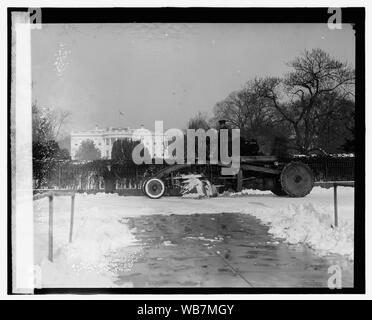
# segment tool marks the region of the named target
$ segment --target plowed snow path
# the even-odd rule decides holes
[[[130,246],[116,252],[111,265],[117,276],[116,284],[120,286],[149,287],[327,287],[328,269],[329,265],[338,264],[343,268],[343,287],[353,287],[353,263],[341,256],[335,255],[326,258],[315,255],[312,250],[302,245],[289,245],[272,238],[268,232],[268,228],[257,219],[247,214],[235,213],[224,213],[222,214],[161,215],[144,216],[133,218],[125,219],[125,223],[131,228],[135,237],[140,240],[138,244]]]

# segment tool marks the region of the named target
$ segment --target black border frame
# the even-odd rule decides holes
[[[354,263],[354,287],[331,290],[327,288],[213,288],[51,288],[35,289],[33,294],[60,294],[64,293],[75,294],[284,294],[344,294],[349,293],[356,294],[365,293],[365,8],[357,7],[342,8],[342,23],[351,23],[355,31],[355,54],[356,88],[355,103],[356,107],[355,118],[356,137],[355,166],[354,231],[355,236],[354,249],[355,256]],[[317,8],[237,8],[138,8],[72,8],[42,7],[42,23],[113,23],[144,22],[156,22],[241,23],[327,23],[329,16],[327,7]],[[10,151],[11,141],[10,135],[11,83],[11,45],[12,41],[11,26],[11,13],[19,11],[27,12],[30,8],[20,7],[7,7],[7,14],[7,67],[7,105],[8,147],[7,151],[8,169],[7,244],[8,248],[7,255],[8,278],[7,293],[13,295],[12,280],[12,232],[11,228],[12,190],[11,155]]]

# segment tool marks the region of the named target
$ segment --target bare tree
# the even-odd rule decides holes
[[[276,117],[288,123],[294,131],[295,141],[295,146],[298,151],[306,154],[317,148],[316,141],[316,132],[319,128],[319,121],[324,123],[336,112],[330,108],[335,107],[335,103],[329,105],[330,109],[324,106],[324,100],[328,97],[332,96],[338,100],[345,100],[353,98],[355,73],[348,65],[333,58],[328,54],[320,49],[314,49],[310,51],[305,51],[303,55],[288,64],[293,70],[282,79],[272,77],[255,80],[255,86],[257,94],[262,98],[266,105],[271,107],[275,112]]]
[[[56,127],[59,131],[63,122],[66,120],[67,116],[63,112],[60,117],[55,110],[54,112],[48,108],[38,106],[35,102],[32,106],[32,145],[33,167],[33,176],[36,188],[39,188],[43,186],[47,186],[48,182],[47,178],[55,169],[58,161],[70,158],[66,149],[61,149],[59,145],[56,141]]]
[[[33,121],[33,136],[35,141],[36,136],[40,137],[41,136],[48,140],[57,140],[59,134],[62,127],[67,121],[71,114],[69,111],[57,109],[53,109],[46,107],[41,107],[34,103],[32,107]]]
[[[54,119],[54,123],[55,125],[54,129],[55,135],[55,139],[57,139],[60,132],[60,130],[64,123],[66,123],[66,122],[71,115],[71,112],[66,110],[59,110],[55,112]]]
[[[288,138],[290,132],[288,128],[281,117],[277,117],[270,104],[261,97],[256,87],[256,81],[253,80],[246,83],[242,89],[233,92],[225,99],[217,103],[214,108],[214,120],[216,124],[219,119],[225,119],[231,128],[240,128],[242,138],[256,139],[260,146],[261,152],[267,153],[271,153],[273,141],[278,137]]]
[[[269,107],[264,102],[257,93],[254,86],[256,82],[250,81],[240,90],[232,92],[227,98],[222,101],[217,103],[214,108],[214,116],[216,120],[223,119],[227,120],[232,127],[239,128],[243,134],[251,136],[255,135],[266,128],[267,126],[272,124],[271,111]]]

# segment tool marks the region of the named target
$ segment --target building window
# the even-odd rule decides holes
[[[109,139],[106,139],[106,145],[109,145]]]

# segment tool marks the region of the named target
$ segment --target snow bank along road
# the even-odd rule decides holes
[[[47,261],[48,200],[44,199],[34,202],[35,264],[39,272],[37,286],[48,287],[62,287],[151,286],[198,286],[326,286],[326,266],[336,262],[341,264],[345,271],[345,283],[352,285],[354,194],[354,188],[339,188],[339,228],[333,228],[333,190],[316,187],[306,198],[279,198],[268,192],[259,192],[248,190],[235,194],[226,194],[220,197],[207,199],[165,198],[154,200],[143,197],[124,197],[113,194],[76,195],[74,238],[72,245],[68,243],[70,199],[66,197],[55,198],[55,241],[54,264]],[[197,266],[198,270],[209,269],[205,265],[215,266],[215,270],[209,271],[209,281],[195,281],[195,272],[179,280],[180,272],[170,274],[168,270],[184,269],[183,274]],[[160,282],[154,283],[142,276],[145,272],[156,269]],[[169,259],[177,253],[183,262],[171,264]],[[262,258],[273,262],[265,269],[262,265]],[[250,257],[251,269],[243,268]],[[281,278],[274,276],[278,270],[285,275]],[[240,272],[242,270],[255,275],[248,277]],[[235,274],[234,278],[229,277],[226,268]],[[270,250],[280,259],[273,260]],[[319,268],[323,269],[321,275],[316,273]],[[280,265],[292,266],[280,269]],[[222,225],[226,225],[226,230],[221,230]],[[187,262],[182,256],[191,258]],[[164,274],[161,279],[162,263]]]

